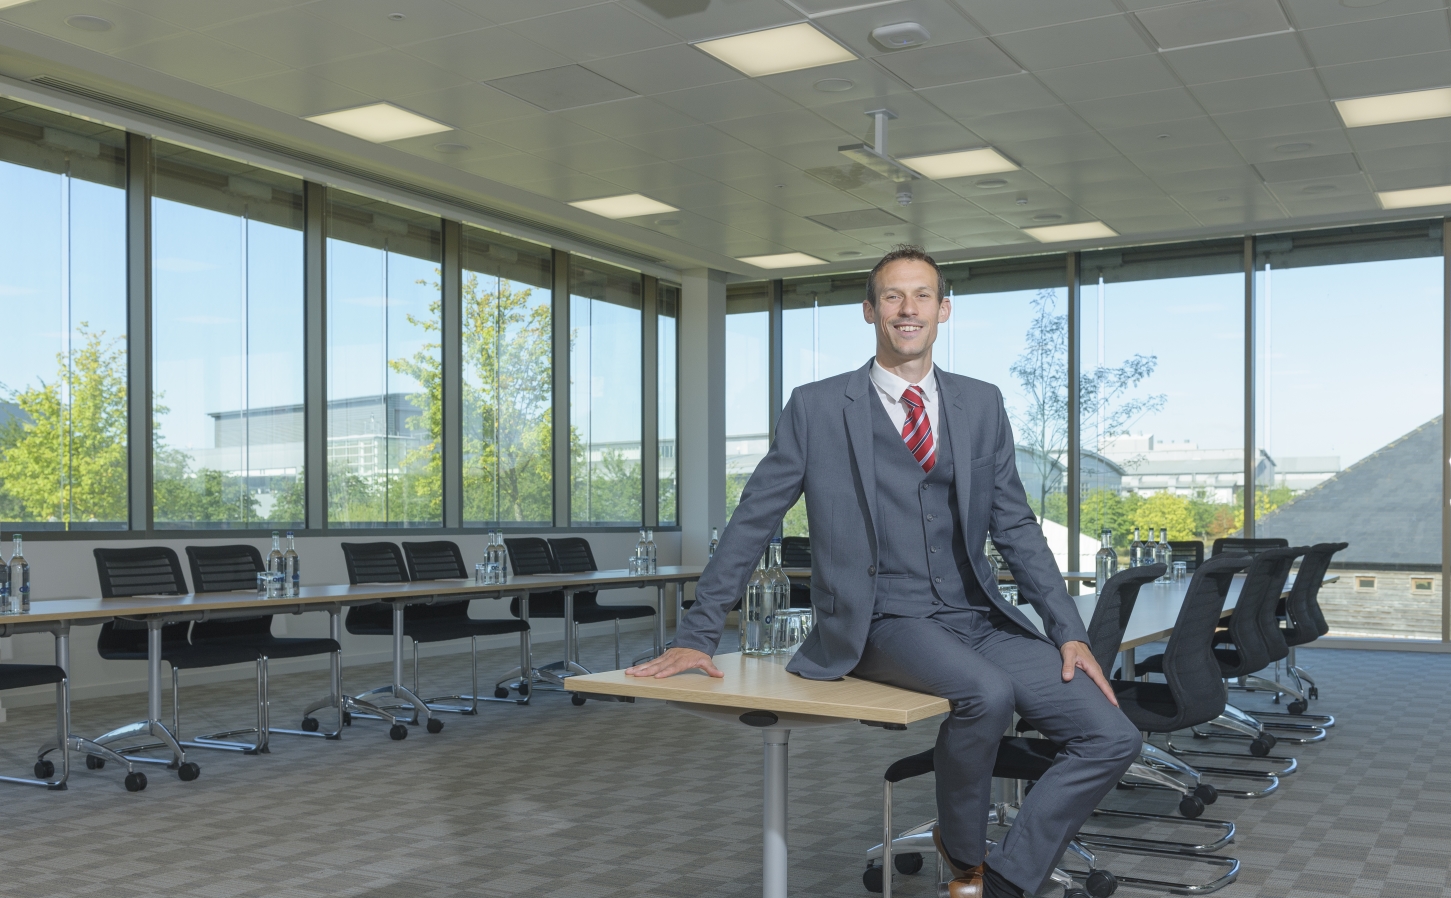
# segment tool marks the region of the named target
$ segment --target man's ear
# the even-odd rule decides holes
[[[951,298],[944,297],[939,301],[938,323],[944,323],[950,318],[951,312]]]
[[[865,321],[870,324],[875,324],[875,310],[869,300],[863,300],[863,316]]]

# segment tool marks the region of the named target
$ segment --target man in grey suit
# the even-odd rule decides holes
[[[988,383],[941,371],[932,364],[932,342],[952,308],[937,264],[917,247],[902,247],[882,258],[868,279],[863,317],[876,328],[876,356],[861,369],[797,388],[782,414],[771,449],[756,469],[697,589],[695,605],[681,621],[673,649],[628,673],[663,678],[692,668],[723,677],[711,660],[731,610],[767,542],[804,490],[812,531],[814,628],[787,668],[812,680],[850,675],[947,698],[953,708],[939,730],[935,751],[939,849],[953,869],[952,898],[1020,898],[1040,890],[1077,829],[1138,755],[1141,737],[1123,714],[1089,649],[1085,629],[1029,504],[1015,466],[1015,445],[1001,392]],[[1015,711],[1065,750],[1029,795],[1006,838],[985,860],[986,823],[995,753]],[[1043,624],[1041,634],[1000,592],[984,550],[989,533]]]

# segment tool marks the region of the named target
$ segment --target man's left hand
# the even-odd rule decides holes
[[[1119,704],[1111,686],[1104,675],[1087,644],[1077,641],[1065,643],[1060,649],[1063,659],[1062,679],[1065,683],[1071,681],[1075,675],[1075,669],[1081,670],[1092,680],[1116,708]]]

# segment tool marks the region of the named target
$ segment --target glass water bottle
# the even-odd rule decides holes
[[[773,654],[782,648],[777,639],[777,616],[790,607],[790,596],[791,586],[789,577],[784,573],[782,562],[783,545],[781,538],[772,538],[769,550],[769,562],[766,576],[771,602],[770,613],[767,621],[768,639]]]
[[[772,595],[766,573],[765,558],[764,554],[747,584],[746,594],[740,609],[741,650],[744,655],[772,655],[771,628],[769,624],[773,621]]]
[[[652,575],[658,574],[657,546],[653,538],[653,529],[647,529],[645,543],[645,573]]]
[[[1113,546],[1113,537],[1112,530],[1108,528],[1102,528],[1100,536],[1101,547],[1095,554],[1095,569],[1096,591],[1101,595],[1109,579],[1113,577],[1117,571],[1118,563],[1118,558]]]
[[[29,566],[23,554],[22,537],[20,533],[14,534],[13,553],[8,565],[10,592],[10,610],[19,613],[26,613],[30,612],[31,588]]]
[[[300,561],[295,546],[295,536],[293,531],[286,532],[287,546],[283,556],[284,594],[289,597],[298,597],[300,593]]]
[[[708,549],[708,559],[712,559],[719,545],[718,528],[713,527],[711,531],[711,536]]]
[[[1166,583],[1170,582],[1169,570],[1172,563],[1172,549],[1169,544],[1167,536],[1167,528],[1160,528],[1158,544],[1155,546],[1154,561],[1165,566],[1165,572],[1156,579],[1155,583]]]
[[[1142,541],[1140,535],[1140,528],[1136,526],[1133,531],[1133,536],[1129,551],[1130,557],[1130,567],[1138,567],[1145,564],[1145,545]]]

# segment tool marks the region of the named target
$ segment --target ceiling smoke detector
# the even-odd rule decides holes
[[[878,44],[888,49],[897,50],[920,46],[930,40],[930,34],[924,26],[914,22],[906,22],[896,24],[881,26],[871,32],[870,37]]]

